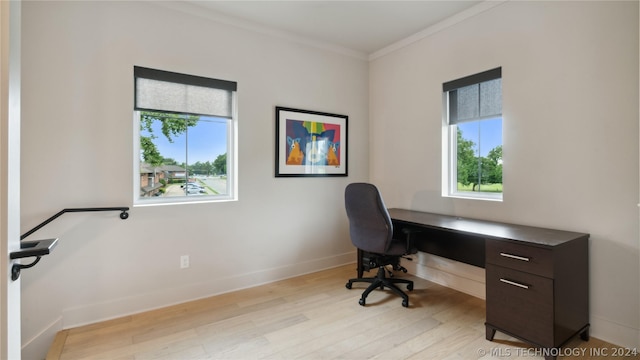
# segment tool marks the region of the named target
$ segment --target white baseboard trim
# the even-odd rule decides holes
[[[636,329],[616,323],[598,316],[591,315],[590,335],[594,337],[611,343],[617,345],[628,348],[636,348],[640,352],[640,329]]]
[[[485,269],[452,260],[430,254],[420,252],[412,256],[413,261],[403,261],[403,265],[411,274],[430,281],[482,299],[486,299],[485,284]]]
[[[179,289],[173,288],[158,293],[138,295],[102,303],[91,304],[75,308],[65,309],[60,316],[22,345],[22,359],[43,359],[56,335],[61,330],[151,310],[243,289],[352,263],[356,256],[355,251],[339,255],[265,270],[221,279],[206,283],[193,284]],[[425,253],[418,253],[413,256],[414,261],[403,261],[403,264],[411,274],[433,282],[482,299],[486,298],[484,269]],[[591,336],[625,347],[640,348],[640,330],[621,325],[600,317],[591,315]]]
[[[36,335],[22,344],[22,359],[44,359],[56,336],[56,335],[62,328],[63,321],[61,315],[56,320],[52,322],[44,328]]]
[[[64,309],[62,315],[64,329],[71,328],[108,320],[191,301],[257,286],[281,280],[327,269],[352,263],[356,257],[355,251],[338,255],[312,260],[300,263],[290,264],[280,267],[262,270],[257,272],[241,274],[224,278],[217,278],[209,282],[193,284],[178,288],[164,289],[158,292],[143,294],[112,300],[106,302],[83,305],[79,307]]]

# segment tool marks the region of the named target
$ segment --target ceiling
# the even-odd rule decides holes
[[[483,1],[466,1],[458,0],[438,1],[434,0],[410,1],[343,1],[339,0],[329,1],[268,1],[211,1],[187,0],[187,2],[214,13],[243,22],[278,31],[284,32],[313,41],[325,43],[367,55],[371,54],[430,27]]]

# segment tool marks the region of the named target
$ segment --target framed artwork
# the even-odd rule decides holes
[[[275,177],[282,177],[348,176],[347,157],[348,142],[347,138],[348,116],[305,110],[280,107],[276,107],[276,126]]]

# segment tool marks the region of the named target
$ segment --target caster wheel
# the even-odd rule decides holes
[[[407,288],[408,291],[412,291],[414,287],[413,288],[413,284],[409,284],[408,283]]]
[[[359,301],[359,303],[361,306],[365,306],[366,302],[365,303],[365,299],[361,298]]]
[[[345,285],[345,286],[347,289],[351,289],[352,288],[352,284],[351,282],[347,282]]]
[[[402,306],[406,308],[407,306],[408,308],[409,304],[408,300],[403,300],[402,302]]]

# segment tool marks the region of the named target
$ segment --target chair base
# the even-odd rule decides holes
[[[349,279],[345,286],[347,289],[351,289],[354,282],[362,282],[371,283],[363,293],[358,303],[362,306],[366,306],[366,297],[375,289],[380,288],[382,291],[385,287],[391,290],[402,298],[402,306],[407,307],[409,306],[409,302],[408,295],[399,288],[396,284],[400,283],[407,284],[407,291],[413,291],[413,281],[405,279],[389,278],[385,276],[385,266],[380,266],[376,277],[368,278],[357,278]]]

